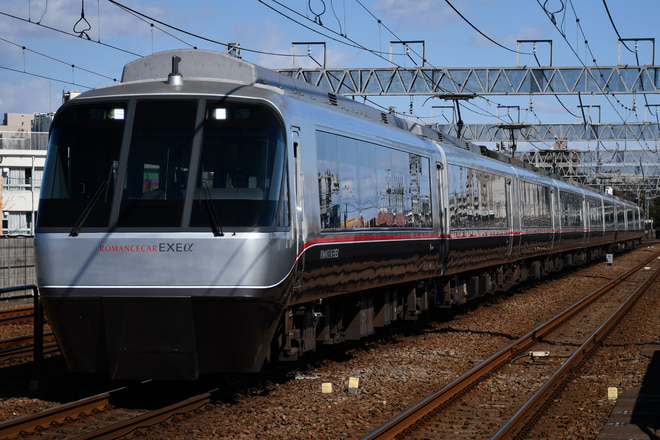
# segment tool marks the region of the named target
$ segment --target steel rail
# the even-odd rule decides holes
[[[63,423],[67,418],[76,417],[82,413],[88,413],[96,409],[102,409],[109,405],[110,396],[126,388],[119,388],[119,389],[82,399],[66,404],[57,406],[46,410],[16,418],[0,423],[0,438],[11,438],[16,437],[25,432],[31,432],[40,427],[45,428],[54,423]]]
[[[126,435],[138,429],[154,425],[165,421],[178,414],[189,412],[204,406],[209,402],[214,391],[211,391],[198,395],[157,410],[151,411],[140,416],[126,420],[104,428],[75,437],[76,440],[102,439],[115,439]]]
[[[41,377],[43,358],[43,334],[44,314],[38,287],[39,286],[33,284],[31,285],[26,285],[10,287],[0,289],[0,294],[9,293],[28,290],[32,290],[33,306],[33,324],[34,346],[33,344],[34,353],[33,357],[38,377]]]
[[[617,309],[579,348],[517,412],[491,439],[496,440],[512,438],[524,431],[530,422],[534,420],[541,411],[546,403],[562,385],[564,381],[579,364],[604,341],[611,332],[620,322],[649,286],[660,274],[660,270],[656,269]]]
[[[562,312],[493,355],[463,375],[455,379],[440,389],[365,436],[361,440],[384,439],[394,439],[398,434],[405,433],[409,434],[425,423],[424,419],[437,415],[449,401],[460,395],[482,378],[491,372],[498,369],[510,359],[578,313],[605,293],[660,256],[660,251],[609,282]]]
[[[27,341],[34,341],[34,335],[24,335],[7,338],[0,339],[0,353],[7,349],[10,349],[17,346],[17,344],[25,343]],[[48,331],[43,334],[43,338],[51,337],[52,340],[53,335],[52,331]],[[31,346],[34,344],[25,344]]]
[[[32,318],[34,315],[34,311],[33,307],[23,307],[19,308],[0,310],[0,322],[4,322],[16,320],[20,320]]]
[[[12,358],[21,357],[26,357],[34,354],[34,345],[32,344],[0,350],[0,361],[4,361]],[[49,354],[54,353],[59,351],[59,346],[56,341],[52,340],[44,341],[42,348],[44,354]]]

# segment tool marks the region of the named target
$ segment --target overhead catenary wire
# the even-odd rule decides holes
[[[521,52],[507,47],[501,44],[490,37],[483,32],[468,20],[449,0],[444,0],[454,11],[463,20],[478,33],[492,43],[501,48],[514,53],[524,54],[528,55],[532,55],[531,53]]]
[[[42,28],[75,38],[80,38],[79,36],[73,33],[66,31],[50,26],[46,25],[23,18],[6,12],[0,11],[0,15],[37,26]],[[96,44],[115,50],[140,58],[145,55],[141,54],[123,48],[99,41],[89,40],[84,40]]]
[[[385,29],[395,38],[400,41],[402,40],[399,36],[386,25],[368,8],[360,0],[356,0],[356,3],[360,6],[375,20],[376,20],[380,29],[381,25]],[[486,35],[477,28],[458,11],[452,4],[447,1],[450,7],[474,29],[490,41],[499,46],[517,53],[525,55],[532,55],[532,53],[523,52],[512,50],[503,46]],[[468,110],[476,114],[483,116],[497,118],[497,116],[493,114],[486,109],[481,108],[475,104],[468,101],[465,103],[469,106],[473,106],[479,109],[481,111],[476,111],[472,109],[468,108]],[[436,67],[413,49],[412,52],[422,59],[424,63],[428,63],[432,67],[438,69]],[[484,100],[490,105],[492,101],[475,93],[475,96]],[[425,71],[421,70],[422,74],[430,81]],[[406,55],[411,59],[406,51]],[[470,92],[469,88],[465,89]],[[452,77],[450,81],[454,81]]]
[[[213,44],[221,45],[227,48],[227,43],[222,42],[202,36],[198,34],[191,32],[156,19],[134,9],[128,7],[114,0],[109,0],[109,2],[126,11],[140,16],[181,33],[188,35]],[[242,47],[241,50],[248,52],[267,55],[291,57],[291,54],[285,54],[251,49]],[[258,0],[264,5],[281,14],[281,12],[269,5],[266,5],[262,0]],[[328,38],[340,42],[340,40],[324,34],[321,34]],[[296,23],[309,29],[315,31],[302,23],[296,21]],[[360,49],[366,49],[366,48],[359,46],[354,46]],[[297,55],[300,57],[307,57],[307,55]]]
[[[0,69],[13,72],[35,77],[45,79],[52,81],[59,82],[65,84],[69,84],[88,89],[91,89],[95,86],[91,86],[78,83],[74,81],[67,80],[53,77],[49,76],[22,70],[0,65]]]
[[[606,12],[608,16],[610,22],[618,38],[626,49],[635,55],[637,65],[640,65],[639,56],[638,52],[629,48],[626,44],[619,31],[610,12],[609,8],[606,1],[607,0],[603,0],[603,4]],[[647,108],[649,104],[648,99],[645,93],[643,95]],[[642,90],[644,90],[644,82],[641,83]]]
[[[72,67],[74,69],[78,69],[85,72],[116,82],[117,79],[86,68],[81,67],[74,64],[54,57],[19,44],[4,38],[0,37],[0,41],[10,44],[19,48],[23,50],[23,51],[27,51],[48,59],[64,65]]]
[[[484,116],[488,116],[495,117],[489,109],[484,109],[480,107],[481,102],[477,102],[476,104],[472,102],[465,103],[469,111],[473,111],[478,114],[482,111]],[[343,36],[348,33],[346,27],[342,27],[341,23],[337,17],[337,12],[334,8],[334,4],[329,4],[328,11],[332,10],[332,11],[337,19],[337,23],[340,29],[339,34],[340,38],[334,39],[338,41],[345,40],[341,42],[344,43],[344,41],[349,41]],[[176,32],[182,31],[182,29],[170,26],[165,23],[162,25],[156,26],[153,24],[154,22],[149,23],[147,19],[144,18],[137,17],[154,27],[172,37],[177,38],[174,33],[168,33],[165,28],[172,29],[176,30]],[[261,54],[265,54],[269,55],[290,57],[292,56],[290,53],[282,54],[264,51],[254,51],[248,48],[242,47],[241,49],[248,52],[253,52]],[[379,25],[379,27],[383,27],[383,29],[386,29],[396,36],[381,20],[377,20]],[[329,30],[326,26],[329,25],[334,25],[334,21],[328,19],[325,27],[323,26],[324,30]],[[363,45],[360,44],[352,46],[362,50],[367,49]],[[191,32],[188,34],[197,38],[206,38],[202,36]],[[329,32],[325,32],[320,34],[329,37],[333,37]],[[477,96],[486,101],[490,106],[491,102],[483,96]],[[322,10],[319,8],[315,8],[316,14]],[[222,45],[226,47],[226,43],[220,42],[215,42]],[[318,6],[321,4],[317,0],[314,4]],[[408,58],[412,59],[408,53],[409,52],[405,52]],[[411,53],[416,53],[412,47],[411,49]],[[74,34],[66,33],[73,36],[78,36]],[[119,2],[112,2],[110,3],[119,4]],[[30,22],[33,24],[38,24],[33,21]],[[362,6],[364,6],[359,1],[357,2]],[[213,41],[215,40],[207,39],[207,41]],[[327,14],[325,18],[330,17]],[[344,13],[346,13],[346,9],[344,9]],[[323,3],[327,3],[327,0]],[[47,3],[45,7],[48,7]],[[315,28],[312,25],[311,28]],[[189,45],[189,43],[183,43]],[[138,56],[143,56],[141,55],[135,55]],[[378,52],[382,54],[379,50]],[[300,55],[301,57],[304,55]],[[329,7],[332,6],[332,8]],[[334,31],[331,32],[334,33]],[[99,38],[100,41],[100,35]]]
[[[594,77],[590,70],[587,70],[595,84],[598,87],[608,103],[620,119],[625,124],[627,120],[619,111],[614,103],[610,100],[610,96],[623,108],[635,116],[638,122],[639,118],[636,109],[634,96],[633,98],[633,106],[629,107],[625,106],[610,88],[609,84],[605,83],[604,88],[600,86],[598,79]],[[570,5],[576,20],[577,29],[581,32],[585,46],[591,56],[594,65],[598,68],[596,58],[592,51],[574,7],[572,0],[565,0],[561,0],[562,6],[565,1]],[[552,18],[550,13],[546,10],[547,1],[542,5],[540,0],[536,1],[544,10],[564,39],[568,46],[582,65],[586,68],[586,64],[569,41],[567,37],[564,29],[560,29]],[[605,0],[603,0],[605,10],[619,40],[623,42]],[[597,146],[609,151],[605,146],[601,140],[598,139]],[[646,145],[649,150],[650,148],[646,142],[642,140],[640,146]],[[585,115],[583,116],[585,127],[588,123]],[[601,71],[600,76],[602,81],[606,81]],[[635,52],[637,63],[639,66],[639,59]],[[581,105],[581,96],[577,95]],[[645,100],[647,99],[644,93]]]
[[[336,32],[319,23],[314,21],[297,11],[282,3],[277,0],[270,0],[274,3],[292,13],[297,15],[303,19],[311,21],[329,32],[338,36],[336,37],[329,37],[334,41],[359,49],[364,50],[390,63],[399,68],[406,68],[392,61],[383,57],[384,51],[370,49],[344,35],[340,35]],[[259,0],[260,3],[283,16],[291,21],[304,27],[312,31],[328,38],[327,34],[321,32],[311,27],[304,24],[274,7],[266,3],[265,0]],[[378,24],[386,29],[391,34],[400,41],[402,39],[386,26],[386,25],[358,0],[356,0],[359,5],[367,11]],[[485,109],[480,109],[481,112],[489,114],[490,117],[497,117]],[[426,72],[422,70],[421,74],[426,76],[427,80],[431,80],[429,79]],[[375,105],[378,105],[371,100],[370,102]],[[476,95],[478,97],[484,99],[483,97]],[[345,38],[348,42],[342,40]],[[416,54],[422,58],[419,54]]]
[[[315,17],[314,21],[276,0],[271,0],[276,4],[292,13],[299,15],[303,19],[307,19],[321,27],[328,32],[336,35],[337,37],[319,31],[299,21],[268,4],[263,0],[259,0],[260,3],[288,19],[305,28],[336,42],[347,45],[354,48],[372,53],[382,59],[387,60],[382,56],[382,52],[370,49],[359,43],[349,38],[343,33],[338,33],[322,25],[321,21],[318,17],[325,12],[325,3],[323,2],[323,10],[319,11],[314,11],[310,10]],[[131,8],[115,0],[109,0],[109,2],[128,12],[159,24],[163,26],[176,31],[214,44],[218,44],[226,47],[227,43],[214,40],[169,24]],[[251,49],[242,47],[241,50],[248,52],[267,55],[291,57],[291,54],[284,54]],[[487,110],[480,108],[480,111],[488,114],[492,117],[496,117]],[[377,104],[373,100],[369,100],[372,104],[384,109],[385,107]],[[390,29],[386,27],[387,30],[398,38]],[[307,55],[294,55],[300,57],[307,57]],[[362,4],[358,1],[359,4],[366,9]]]
[[[565,33],[558,27],[553,20],[554,27],[555,26],[562,36],[570,49],[576,57],[585,70],[591,77],[594,83],[605,97],[619,117],[622,121],[625,120],[613,104],[609,101],[608,96],[610,94],[614,95],[611,91],[607,92],[600,87],[598,80],[592,74],[590,69],[587,68],[586,63],[582,59],[573,46],[568,40]],[[581,31],[586,42],[588,41],[584,35],[584,34],[579,23],[579,19],[576,19],[577,24]],[[548,14],[540,0],[537,0],[537,2],[542,9]],[[595,64],[595,57],[593,60]]]
[[[126,11],[135,14],[173,30],[209,43],[228,47],[228,43],[223,42],[200,35],[175,26],[171,25],[134,9],[114,0],[107,0],[112,4]],[[278,53],[258,50],[242,47],[241,48],[242,51],[266,55],[287,57],[291,57],[291,54]]]

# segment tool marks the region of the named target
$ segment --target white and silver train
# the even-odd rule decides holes
[[[204,50],[179,50],[160,53],[126,64],[121,83],[88,91],[62,106],[52,124],[35,239],[39,288],[47,316],[71,371],[103,374],[115,379],[194,379],[207,374],[260,371],[270,361],[293,359],[320,346],[364,337],[398,319],[414,319],[426,309],[460,304],[486,294],[506,290],[517,283],[634,246],[643,238],[643,220],[636,205],[590,189],[573,186],[473,147],[353,101],[230,56]]]

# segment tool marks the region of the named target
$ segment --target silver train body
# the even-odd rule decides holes
[[[204,374],[260,371],[267,362],[294,358],[321,345],[361,338],[398,319],[414,319],[427,308],[452,306],[576,264],[634,245],[644,236],[639,207],[617,198],[571,185],[441,137],[438,133],[224,54],[198,50],[161,52],[126,65],[121,83],[89,91],[63,105],[53,121],[35,239],[39,286],[45,310],[71,371],[104,374],[116,379],[195,379]]]

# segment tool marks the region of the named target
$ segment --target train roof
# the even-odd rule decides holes
[[[292,77],[220,52],[197,49],[178,49],[159,52],[133,61],[124,66],[120,85],[114,85],[109,87],[122,87],[131,93],[146,89],[154,93],[169,86],[177,87],[187,83],[196,92],[202,93],[206,86],[216,82],[214,88],[217,92],[217,82],[242,84],[269,89],[302,97],[306,96],[318,103],[324,103],[405,131],[468,151],[478,156],[486,156],[509,165],[547,176],[551,174],[519,160],[488,149],[441,133],[427,126],[403,119],[373,107],[333,93]],[[80,96],[92,97],[107,93],[108,88],[98,88]]]
[[[405,120],[340,95],[334,94],[323,89],[292,77],[245,61],[229,55],[213,51],[196,49],[180,49],[160,52],[128,63],[124,68],[122,76],[122,83],[171,80],[174,69],[174,57],[178,57],[177,66],[181,83],[188,80],[233,82],[255,86],[268,86],[301,96],[306,95],[314,98],[319,102],[323,102],[381,122],[423,136],[437,140],[443,140],[469,149],[469,145],[462,141],[448,137],[429,127]]]

